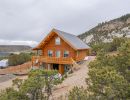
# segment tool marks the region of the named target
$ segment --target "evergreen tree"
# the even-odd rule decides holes
[[[119,46],[117,50],[118,54],[113,56],[112,56],[107,53],[102,49],[97,55],[96,60],[95,60],[89,64],[89,73],[88,71],[89,78],[86,78],[87,88],[85,89],[82,88],[82,93],[80,88],[74,88],[71,92],[70,90],[69,96],[70,100],[72,100],[71,98],[75,98],[73,100],[84,100],[83,94],[87,99],[88,100],[123,100],[130,99],[130,40],[125,40],[125,42],[122,42],[120,46]],[[80,98],[80,99],[77,98],[81,97]]]

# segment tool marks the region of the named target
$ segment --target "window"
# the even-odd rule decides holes
[[[48,50],[48,56],[51,57],[53,56],[53,51],[52,50]]]
[[[56,51],[56,57],[60,57],[60,51]]]
[[[64,51],[64,57],[68,57],[69,55],[69,51]]]
[[[56,45],[60,45],[60,38],[58,37],[56,38],[55,39],[55,43]]]
[[[78,50],[77,53],[77,57],[78,57],[80,52]]]
[[[42,55],[42,50],[37,50],[37,55]]]

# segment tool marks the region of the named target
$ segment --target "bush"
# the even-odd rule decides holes
[[[27,53],[20,53],[19,55],[17,54],[13,54],[9,55],[8,62],[9,66],[14,66],[19,65],[31,60],[31,55]]]
[[[50,100],[50,96],[52,95],[52,91],[53,87],[54,86],[61,83],[63,81],[59,78],[60,79],[52,77],[57,74],[58,74],[58,71],[51,71],[43,70],[37,69],[39,70],[32,70],[29,74],[29,75],[28,79],[22,80],[24,79],[17,79],[17,77],[14,81],[13,79],[13,86],[18,88],[13,89],[15,88],[11,87],[13,88],[8,88],[4,91],[0,92],[0,100]]]
[[[28,76],[30,77],[39,76],[46,75],[46,73],[49,77],[50,76],[58,74],[58,71],[56,70],[45,70],[37,69],[35,70],[31,70]]]
[[[121,38],[114,38],[112,42],[106,43],[102,42],[95,44],[94,44],[90,47],[92,47],[92,52],[97,52],[95,53],[102,51],[100,50],[105,50],[103,51],[108,52],[117,51],[118,47],[120,47],[122,43],[124,43],[126,39],[127,41],[127,38],[123,37]]]
[[[68,100],[88,100],[88,97],[87,92],[83,87],[79,88],[78,87],[74,87],[70,92],[69,90]]]
[[[21,92],[17,91],[12,88],[7,88],[7,89],[0,92],[0,100],[30,100],[27,96],[26,94],[22,94]]]
[[[89,70],[88,74],[89,76],[90,77],[86,78],[87,88],[83,89],[77,88],[72,88],[74,89],[69,92],[69,100],[129,100],[130,98],[130,69],[129,71],[130,65],[130,41],[126,39],[124,44],[122,40],[122,44],[120,46],[120,42],[118,40],[114,42],[115,46],[118,46],[118,48],[116,48],[118,53],[118,55],[113,55],[115,56],[108,55],[108,53],[104,52],[101,50],[98,54],[96,58],[96,60],[92,61],[89,65]],[[83,98],[86,97],[86,99]]]

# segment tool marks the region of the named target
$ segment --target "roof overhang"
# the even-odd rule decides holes
[[[38,48],[36,47],[31,50],[41,50],[41,48]]]
[[[79,50],[87,50],[91,48],[84,48],[82,49],[76,49]]]

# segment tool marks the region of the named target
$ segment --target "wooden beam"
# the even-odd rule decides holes
[[[64,73],[64,66],[61,64],[59,64],[59,73],[63,75]]]

